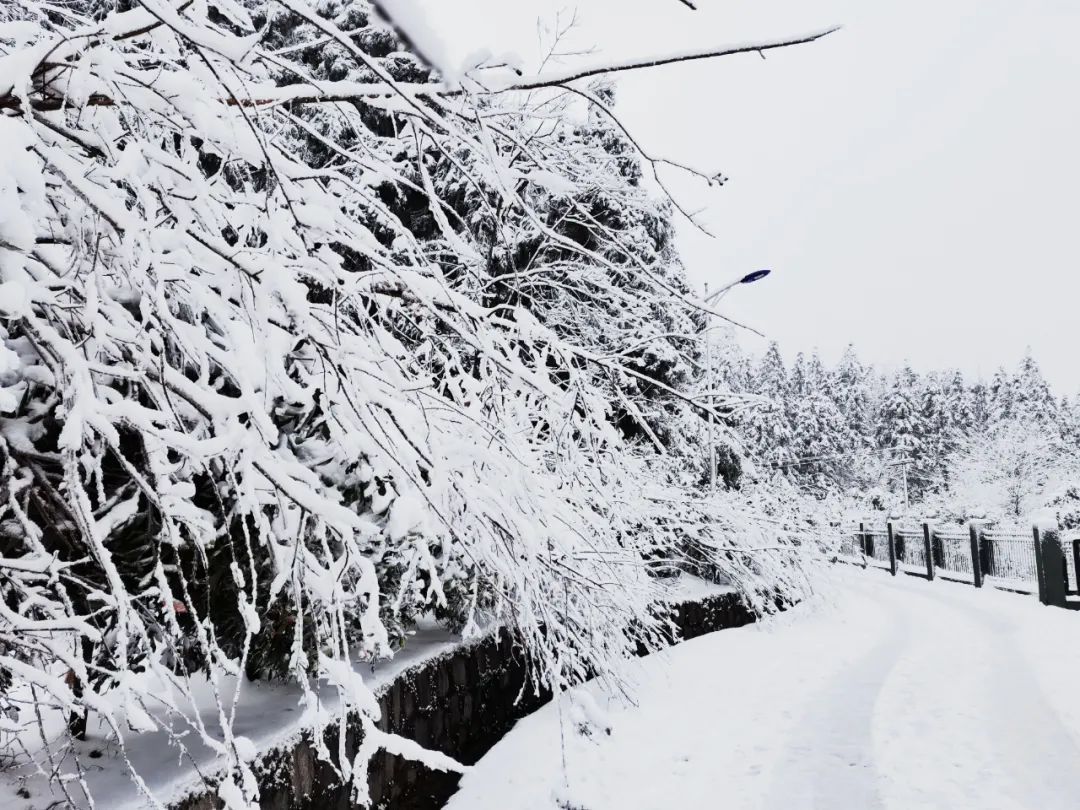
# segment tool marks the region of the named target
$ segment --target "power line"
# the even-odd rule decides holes
[[[881,448],[874,450],[861,450],[825,456],[806,457],[785,462],[773,462],[770,467],[777,469],[806,464],[837,460],[854,456],[869,455],[880,455],[895,452],[908,452],[902,448]],[[894,462],[898,464],[904,462]]]

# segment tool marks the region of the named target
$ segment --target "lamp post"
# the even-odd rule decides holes
[[[710,492],[714,492],[716,483],[716,452],[714,434],[713,392],[715,385],[715,378],[713,370],[711,352],[711,331],[712,313],[708,312],[706,327],[706,362],[709,410],[708,415],[709,478],[709,486]],[[739,285],[748,284],[761,280],[772,272],[768,269],[761,269],[749,273],[727,284],[710,294],[706,282],[703,303],[709,305],[716,301],[733,288]]]

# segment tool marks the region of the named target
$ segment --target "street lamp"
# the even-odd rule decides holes
[[[714,433],[713,390],[715,386],[715,381],[711,357],[711,328],[712,312],[708,312],[707,316],[706,329],[706,360],[709,410],[708,415],[709,475],[709,482],[710,492],[714,492],[716,483],[716,455]],[[772,271],[768,269],[761,269],[751,272],[725,285],[711,294],[708,291],[708,284],[705,285],[705,296],[702,302],[707,305],[717,300],[724,294],[736,286],[753,283],[767,277]]]
[[[753,283],[766,277],[771,274],[771,269],[761,269],[749,273],[740,278],[733,281],[724,286],[710,295],[708,292],[706,283],[706,296],[703,300],[703,303],[709,304],[734,287],[740,285]]]

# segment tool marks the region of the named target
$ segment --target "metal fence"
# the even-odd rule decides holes
[[[839,555],[858,564],[885,568],[895,575],[901,572],[933,579],[939,577],[971,583],[978,587],[986,585],[1003,589],[1037,594],[1044,604],[1080,609],[1080,554],[1080,530],[1063,536],[1058,529],[1033,528],[1032,533],[985,530],[977,523],[969,524],[966,531],[957,528],[939,529],[928,523],[902,525],[898,522],[888,524],[886,531],[872,529],[865,524],[844,531]]]
[[[864,535],[865,539],[865,554],[868,559],[876,563],[882,564],[887,567],[891,565],[889,550],[888,532],[866,531]]]
[[[897,564],[906,569],[910,569],[922,574],[927,573],[927,562],[925,550],[925,540],[922,528],[903,527],[894,529],[894,541],[896,546]]]
[[[1033,535],[1029,533],[1020,533],[979,532],[979,551],[982,570],[985,575],[1000,580],[1007,580],[1009,585],[1019,585],[1033,592],[1038,588],[1038,575]]]
[[[1078,570],[1080,570],[1080,532],[1071,532],[1065,535],[1064,545],[1066,553],[1066,563],[1070,594],[1080,594],[1080,579],[1078,579]]]
[[[932,543],[935,569],[948,573],[962,575],[967,579],[972,579],[974,574],[972,562],[969,532],[945,531],[934,530],[932,534]]]

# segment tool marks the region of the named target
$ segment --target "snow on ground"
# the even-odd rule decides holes
[[[591,683],[525,719],[463,778],[461,789],[448,805],[449,810],[556,810],[689,810],[721,807],[725,810],[852,810],[889,809],[1072,810],[1080,805],[1080,694],[1080,613],[1041,606],[1033,597],[869,571],[843,569],[828,597],[757,625],[705,636],[628,666],[627,675],[636,682],[635,707],[615,704]],[[608,717],[597,723],[596,710],[581,694],[591,695]],[[593,719],[589,737],[576,731]]]

